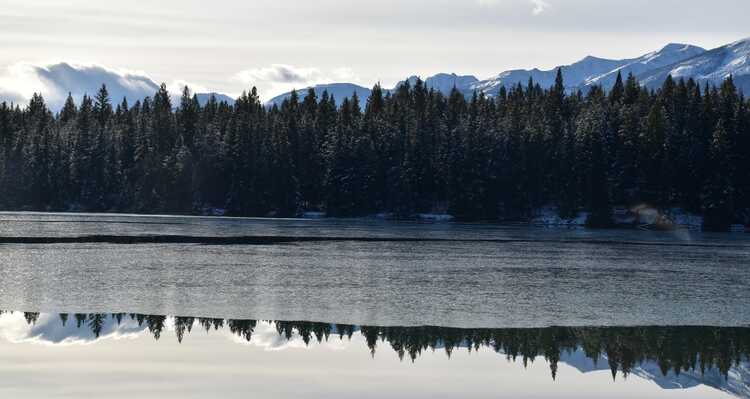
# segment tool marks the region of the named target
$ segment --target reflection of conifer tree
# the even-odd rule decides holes
[[[77,313],[73,316],[75,316],[76,322],[76,327],[80,329],[82,325],[83,325],[87,318],[87,314],[81,313]]]
[[[39,317],[39,313],[37,312],[24,312],[24,317],[26,321],[29,325],[35,324]]]
[[[351,325],[341,324],[335,324],[335,329],[338,333],[341,340],[345,336],[347,336],[350,340],[355,330],[355,326]]]
[[[89,327],[94,334],[97,339],[101,334],[104,322],[107,316],[106,314],[90,314],[88,317],[88,323]]]
[[[140,314],[131,314],[131,319],[136,320],[137,323],[139,327],[142,326],[146,319],[146,315]]]
[[[250,342],[254,329],[257,323],[255,320],[228,320],[227,325],[231,332],[235,334],[249,342]]]
[[[114,313],[111,315],[114,320],[116,320],[116,321],[119,326],[122,322],[122,320],[125,315],[124,313]]]
[[[154,315],[149,315],[144,318],[149,331],[154,337],[157,341],[160,337],[166,321],[166,316]]]
[[[177,338],[180,343],[182,342],[184,335],[186,331],[190,334],[195,319],[192,317],[175,317],[174,319],[175,331]]]
[[[552,378],[556,378],[561,354],[582,350],[585,356],[595,362],[605,356],[614,379],[619,372],[626,376],[644,362],[655,362],[664,375],[690,370],[708,371],[714,368],[726,376],[732,367],[750,359],[750,328],[694,327],[579,327],[573,328],[559,327],[528,329],[470,329],[435,327],[376,327],[297,321],[273,321],[277,334],[289,340],[299,337],[307,344],[314,340],[319,343],[330,338],[330,334],[335,331],[341,341],[359,331],[374,357],[378,341],[386,342],[402,360],[405,356],[414,362],[425,351],[440,348],[449,356],[457,349],[477,350],[487,348],[503,354],[510,360],[522,359],[524,366],[541,356],[549,363]],[[198,318],[198,323],[207,331],[222,329],[226,326],[231,333],[250,341],[258,322],[254,320],[227,320],[216,318]],[[166,316],[130,314],[131,319],[138,321],[139,326],[144,326],[158,341],[166,322]],[[80,314],[75,314],[77,328],[82,328],[84,324],[99,338],[107,314]],[[185,334],[189,334],[196,319],[191,317],[174,317],[176,338],[181,342]],[[39,317],[39,313],[24,312],[24,318],[31,326]],[[59,314],[64,326],[68,314]]]

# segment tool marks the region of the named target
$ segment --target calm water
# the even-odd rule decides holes
[[[144,244],[131,245],[86,242],[42,244],[0,244],[0,308],[54,312],[58,311],[101,312],[122,311],[155,314],[186,314],[230,318],[326,321],[355,324],[396,325],[432,325],[462,327],[503,327],[671,325],[749,326],[750,318],[748,303],[750,280],[750,234],[704,234],[689,232],[588,231],[481,225],[398,223],[371,221],[289,220],[82,215],[0,214],[0,237],[171,236],[190,237],[247,236],[280,237],[287,241],[262,245],[206,245],[198,243]],[[328,237],[333,241],[293,241],[294,237]]]
[[[401,223],[372,220],[278,220],[119,215],[0,213],[0,308],[23,311],[0,313],[0,397],[245,397],[250,394],[268,397],[593,397],[750,397],[750,235],[688,232],[592,231],[449,223]]]
[[[381,327],[302,322],[236,320],[133,314],[45,314],[16,312],[0,315],[0,356],[2,363],[0,390],[1,397],[131,397],[135,395],[164,398],[260,396],[278,398],[317,397],[477,397],[651,398],[674,397],[711,398],[750,397],[750,328],[682,327],[498,329],[467,329],[432,327]]]

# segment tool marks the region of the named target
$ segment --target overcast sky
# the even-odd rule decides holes
[[[479,0],[351,0],[346,2],[330,0],[304,1],[274,0],[233,1],[223,0],[96,1],[80,0],[0,0],[0,79],[14,81],[13,67],[21,63],[43,65],[62,61],[101,65],[118,70],[143,72],[155,80],[174,85],[185,81],[197,88],[236,94],[255,83],[267,98],[288,89],[321,82],[348,81],[369,86],[380,80],[386,87],[410,75],[428,76],[440,72],[453,72],[486,78],[508,69],[540,67],[545,68],[571,63],[587,55],[616,58],[634,57],[659,48],[670,42],[685,42],[711,48],[749,36],[750,0]]]

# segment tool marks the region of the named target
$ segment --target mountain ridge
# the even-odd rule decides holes
[[[472,75],[458,75],[454,73],[440,73],[422,79],[426,87],[435,89],[447,95],[454,87],[468,97],[476,92],[494,97],[501,87],[509,88],[519,84],[525,85],[530,79],[544,88],[553,86],[558,69],[562,70],[565,87],[568,92],[586,91],[595,86],[601,86],[609,90],[614,84],[619,73],[624,78],[631,74],[636,77],[643,86],[653,89],[659,88],[669,74],[676,78],[692,78],[698,82],[719,85],[727,77],[731,75],[740,91],[750,95],[750,37],[709,50],[686,43],[669,43],[658,50],[646,53],[638,57],[616,60],[589,55],[569,65],[561,65],[548,70],[542,70],[538,68],[526,69],[515,69],[504,71],[488,79],[480,80]],[[285,93],[271,99],[267,104],[280,104],[290,93]],[[387,90],[392,91],[406,82],[413,84],[418,77],[414,75]],[[707,70],[698,68],[695,63],[714,65],[716,70]],[[361,95],[366,89],[358,85],[353,85],[359,88],[358,96],[362,99],[368,97]],[[704,75],[687,73],[687,70],[704,71]],[[451,81],[455,84],[445,84]]]
[[[624,78],[630,74],[636,77],[642,86],[652,89],[658,89],[667,77],[691,79],[702,85],[707,84],[719,86],[726,77],[732,76],[740,92],[750,96],[750,36],[725,45],[708,50],[687,43],[670,43],[659,49],[634,58],[610,59],[589,55],[575,62],[546,70],[536,68],[506,70],[486,79],[479,79],[475,76],[452,73],[439,73],[422,79],[426,87],[447,95],[455,88],[467,97],[476,92],[491,96],[496,96],[501,87],[509,88],[519,84],[524,85],[531,80],[543,87],[550,87],[554,84],[558,68],[562,71],[566,91],[573,93],[580,90],[585,92],[596,86],[611,89],[619,73]],[[77,65],[65,62],[43,66],[27,65],[29,74],[38,82],[34,91],[43,86],[42,94],[52,110],[60,109],[69,92],[78,101],[85,95],[93,96],[102,84],[106,84],[114,103],[126,97],[130,103],[153,95],[160,86],[145,74],[113,70],[97,65]],[[372,90],[359,84],[347,82],[332,82],[303,87],[296,91],[302,96],[311,87],[319,99],[326,90],[338,102],[357,93],[363,108]],[[18,104],[26,100],[31,93],[19,93],[3,85],[0,79],[0,100]],[[220,102],[234,103],[234,98],[222,93],[208,91],[195,93],[200,103],[204,104],[213,96]],[[292,93],[287,92],[276,96],[265,102],[266,106],[281,105]],[[419,77],[413,75],[384,91],[392,92],[407,81],[413,85]],[[179,100],[179,95],[172,93],[175,106]]]

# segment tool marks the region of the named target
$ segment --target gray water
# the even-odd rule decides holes
[[[250,319],[302,320],[375,325],[429,325],[467,327],[498,327],[687,325],[750,326],[750,236],[746,234],[706,234],[685,231],[669,232],[568,230],[513,226],[446,223],[413,223],[372,220],[285,220],[103,215],[0,213],[0,237],[56,237],[162,235],[198,236],[331,237],[334,241],[304,241],[262,245],[143,244],[129,245],[101,243],[37,244],[0,244],[0,308],[52,312],[131,312]],[[401,239],[407,241],[362,241],[363,238]],[[408,241],[415,238],[443,240],[426,242]]]

